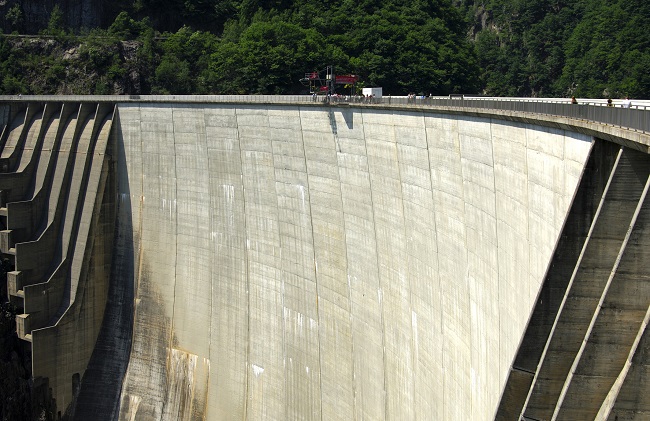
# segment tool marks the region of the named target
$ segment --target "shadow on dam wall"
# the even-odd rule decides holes
[[[120,185],[120,193],[117,198],[117,215],[114,231],[115,236],[111,266],[111,275],[105,312],[98,338],[82,380],[78,395],[70,419],[76,420],[107,419],[115,418],[119,410],[119,397],[131,350],[131,344],[133,320],[134,284],[131,280],[135,279],[137,240],[137,235],[133,230],[131,196],[129,189],[128,174],[121,170],[119,163],[125,162],[126,158],[123,147],[123,143],[119,141],[119,130],[115,128],[112,134],[113,141],[112,145],[116,159],[112,168],[113,182]]]
[[[113,237],[115,184],[110,181],[111,152],[108,142],[115,104],[29,102],[25,104],[3,104],[0,167],[0,217],[3,229],[0,233],[0,252],[12,267],[2,287],[6,289],[9,300],[20,312],[16,317],[16,334],[31,350],[31,373],[34,379],[34,411],[51,411],[55,417],[65,415],[92,352],[103,316],[108,285]]]
[[[648,398],[637,391],[647,390],[648,252],[648,154],[560,127],[516,119],[394,107],[157,103],[119,103],[109,139],[114,156],[106,191],[113,191],[117,215],[113,231],[110,283],[100,333],[69,414],[71,419],[156,420],[199,419],[416,419],[538,419],[642,418],[650,413]]]

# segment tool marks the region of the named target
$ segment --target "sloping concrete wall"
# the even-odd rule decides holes
[[[30,391],[34,408],[50,410],[59,418],[68,411],[93,350],[102,322],[110,276],[115,208],[114,176],[111,170],[109,136],[114,108],[114,104],[34,102],[3,104],[0,120],[4,125],[0,142],[1,155],[0,188],[0,254],[10,268],[1,286],[20,313],[16,318],[16,332],[19,338],[31,343],[32,383]]]
[[[120,226],[131,227],[130,236],[118,235],[115,255],[125,260],[124,280],[135,284],[135,308],[132,349],[121,396],[120,419],[351,419],[492,419],[591,146],[589,137],[559,130],[483,118],[420,111],[376,110],[341,107],[151,104],[124,103],[118,106],[117,147]]]

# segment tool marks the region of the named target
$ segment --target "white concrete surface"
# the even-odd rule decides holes
[[[130,215],[133,228],[134,274],[136,304],[133,346],[122,394],[120,420],[230,419],[392,419],[491,419],[592,143],[588,136],[519,123],[429,112],[287,105],[167,104],[122,103],[118,106],[119,189],[120,215]]]

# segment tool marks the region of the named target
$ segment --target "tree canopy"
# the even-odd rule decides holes
[[[259,94],[302,93],[307,89],[298,82],[307,73],[333,65],[339,73],[357,74],[366,86],[381,86],[387,94],[404,95],[410,92],[433,94],[466,93],[508,96],[650,97],[650,31],[650,3],[642,0],[452,0],[267,0],[117,0],[105,5],[105,15],[111,18],[105,28],[67,28],[61,9],[52,9],[49,23],[39,31],[52,38],[47,42],[3,37],[0,41],[1,93],[188,93]],[[5,28],[35,32],[24,24],[30,19],[15,3],[5,13]]]
[[[478,0],[461,3],[468,16],[474,16],[476,50],[481,68],[481,84],[486,93],[494,95],[535,96],[623,97],[650,98],[650,77],[647,71],[650,59],[650,3],[645,0]]]

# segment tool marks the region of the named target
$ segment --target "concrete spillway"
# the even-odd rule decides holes
[[[644,240],[649,155],[572,130],[495,117],[398,108],[303,105],[187,104],[171,103],[119,103],[107,144],[114,164],[116,225],[112,241],[111,286],[104,324],[86,373],[78,389],[64,379],[52,389],[58,403],[77,399],[72,415],[81,420],[92,414],[120,420],[259,419],[516,419],[520,414],[534,419],[586,419],[618,413],[649,415],[646,398],[634,397],[634,388],[647,383],[644,335],[650,298],[644,255],[650,251]],[[622,319],[628,327],[623,338],[615,332]],[[104,213],[109,215],[113,200],[103,199]],[[52,361],[34,348],[34,356]]]

